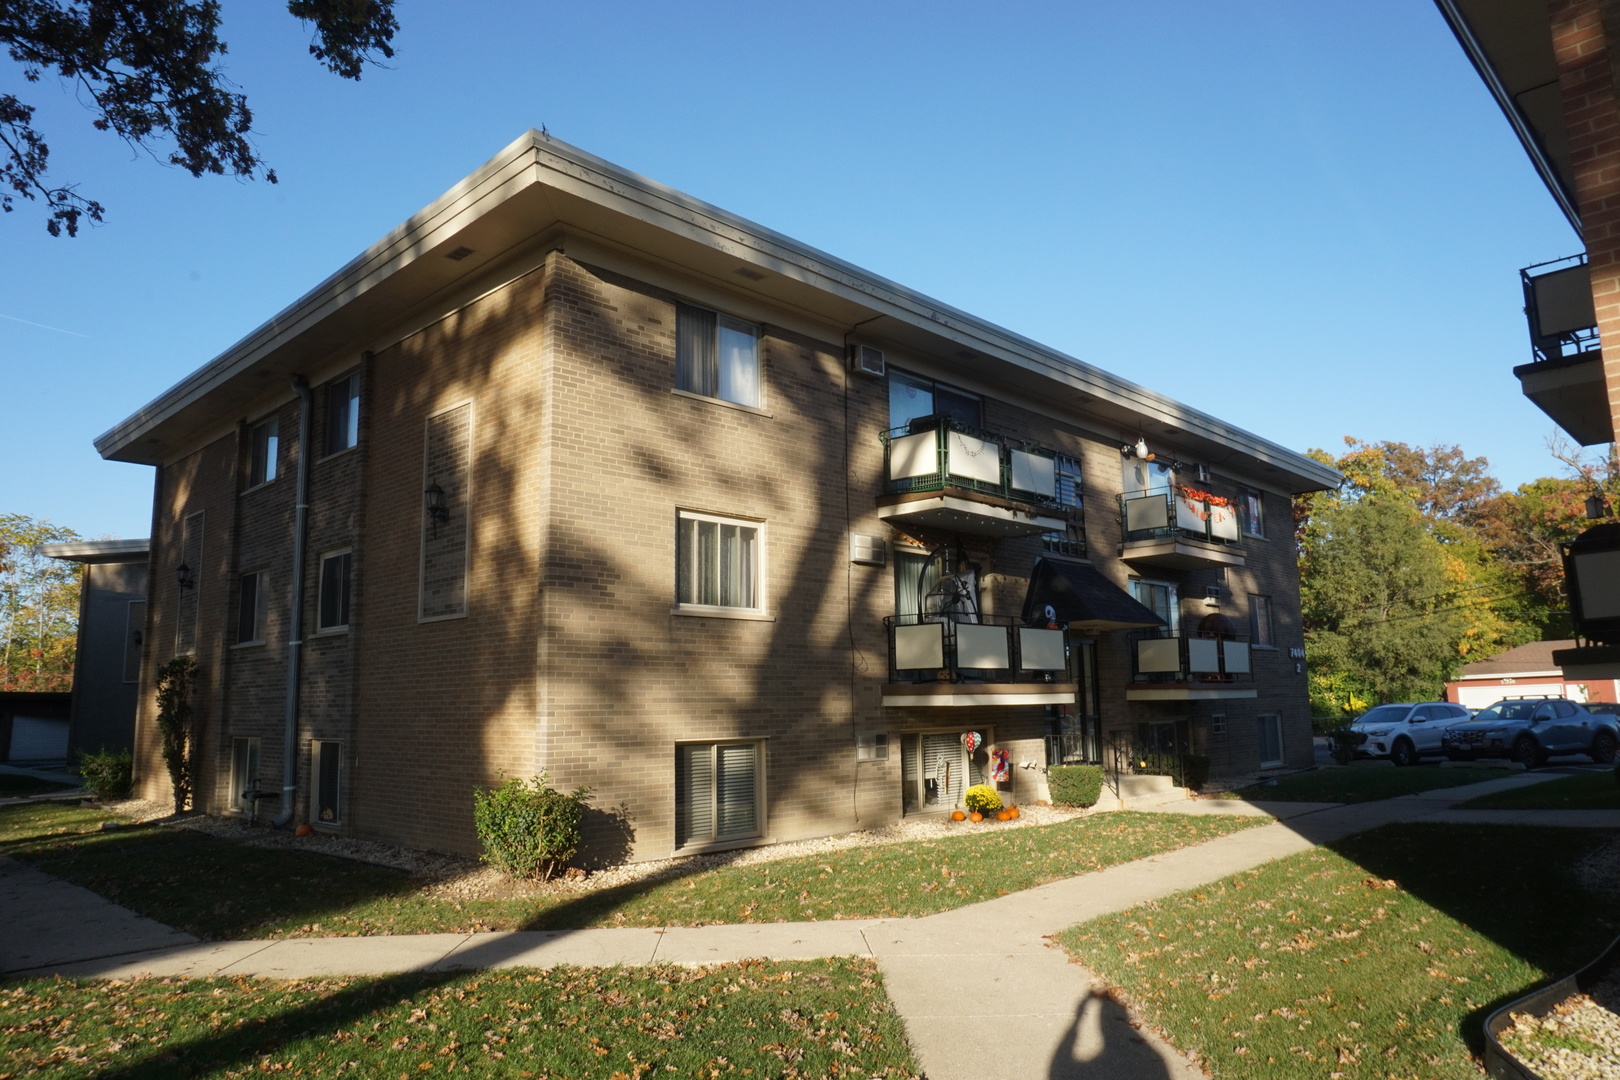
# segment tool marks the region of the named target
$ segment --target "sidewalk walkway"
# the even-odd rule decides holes
[[[1620,811],[1467,811],[1453,805],[1490,792],[1554,779],[1552,774],[1529,775],[1350,806],[1297,803],[1227,805],[1201,800],[1158,808],[1159,812],[1239,812],[1271,815],[1273,824],[925,918],[780,924],[304,939],[204,943],[140,917],[87,891],[14,863],[0,861],[0,908],[9,916],[0,930],[0,971],[104,977],[232,975],[289,978],[524,966],[726,962],[756,957],[790,960],[839,955],[872,956],[880,962],[889,996],[903,1017],[920,1062],[931,1080],[979,1080],[988,1052],[1004,1077],[1101,1077],[1155,1080],[1203,1075],[1164,1043],[1132,1027],[1120,1006],[1094,990],[1092,976],[1045,940],[1070,926],[1391,822],[1430,821],[1620,828]]]

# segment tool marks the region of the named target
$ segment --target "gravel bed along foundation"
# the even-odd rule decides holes
[[[953,822],[944,814],[915,818],[872,829],[838,835],[709,854],[619,865],[566,876],[549,882],[514,880],[470,857],[415,850],[377,842],[335,836],[319,831],[300,838],[291,830],[248,825],[244,819],[193,815],[174,816],[171,804],[139,800],[106,804],[109,810],[139,821],[195,830],[228,842],[303,850],[404,870],[419,881],[428,895],[451,900],[496,899],[593,891],[633,883],[675,878],[722,867],[750,865],[856,847],[925,840],[1052,824],[1096,813],[1095,809],[1019,805],[1020,818],[1006,822]]]
[[[1500,1043],[1524,1064],[1547,1080],[1620,1080],[1620,968],[1611,967],[1609,973],[1584,993],[1572,995],[1554,1007],[1552,1012],[1543,1017],[1514,1013],[1512,1026],[1502,1032]]]

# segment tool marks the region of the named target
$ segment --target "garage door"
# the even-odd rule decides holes
[[[68,754],[69,722],[65,719],[34,718],[19,715],[13,717],[11,739],[8,757],[13,764],[35,761],[66,761]]]
[[[1469,709],[1478,710],[1508,697],[1534,697],[1538,696],[1559,697],[1568,696],[1576,700],[1584,700],[1584,693],[1574,686],[1569,687],[1572,693],[1565,695],[1565,685],[1561,682],[1539,684],[1531,683],[1507,684],[1492,684],[1477,686],[1463,686],[1458,689],[1458,703]]]

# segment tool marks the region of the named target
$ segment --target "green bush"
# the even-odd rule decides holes
[[[1050,766],[1047,773],[1050,798],[1054,804],[1087,807],[1095,805],[1099,800],[1103,783],[1103,771],[1101,766],[1091,765]]]
[[[1003,806],[1001,798],[994,788],[988,785],[975,785],[969,787],[964,794],[963,801],[968,810],[981,813],[991,813],[1001,810]]]
[[[81,753],[78,770],[84,787],[93,797],[103,800],[128,798],[132,788],[132,754],[129,750],[109,751],[104,748],[98,753]]]
[[[513,776],[496,789],[474,789],[475,826],[484,850],[482,859],[513,877],[549,879],[565,867],[578,849],[588,789],[581,787],[569,795],[552,789],[544,772],[530,783]]]

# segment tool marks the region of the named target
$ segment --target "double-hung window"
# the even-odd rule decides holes
[[[1242,528],[1245,535],[1261,538],[1265,538],[1264,519],[1264,505],[1262,493],[1256,490],[1245,488],[1240,490],[1239,508]]]
[[[1271,646],[1275,644],[1273,634],[1271,598],[1262,595],[1250,594],[1249,598],[1251,643],[1257,646]]]
[[[676,847],[748,838],[762,834],[761,791],[763,781],[761,743],[753,741],[683,744],[676,746]]]
[[[322,631],[336,631],[349,627],[350,613],[352,551],[342,551],[322,556],[321,564],[318,629]]]
[[[279,421],[273,417],[254,426],[250,432],[250,454],[248,487],[256,487],[274,480],[278,471],[279,441]]]
[[[759,350],[760,331],[757,325],[712,311],[680,303],[677,307],[676,385],[679,390],[758,409],[762,402]]]
[[[268,585],[268,574],[260,571],[242,575],[240,579],[237,637],[237,644],[259,644],[264,641],[267,615]]]
[[[353,447],[358,444],[359,409],[359,372],[353,372],[329,383],[326,389],[326,454],[331,455]]]
[[[749,612],[763,611],[761,572],[763,537],[763,523],[730,519],[681,510],[677,517],[676,602],[681,607],[728,609]]]
[[[1082,557],[1086,555],[1083,501],[1083,478],[1078,460],[1065,455],[1056,455],[1055,466],[1056,496],[1061,515],[1068,519],[1065,531],[1044,533],[1042,546],[1047,553]]]
[[[1149,581],[1133,578],[1130,583],[1132,597],[1166,622],[1165,632],[1174,633],[1179,630],[1179,617],[1178,586],[1174,583]]]

